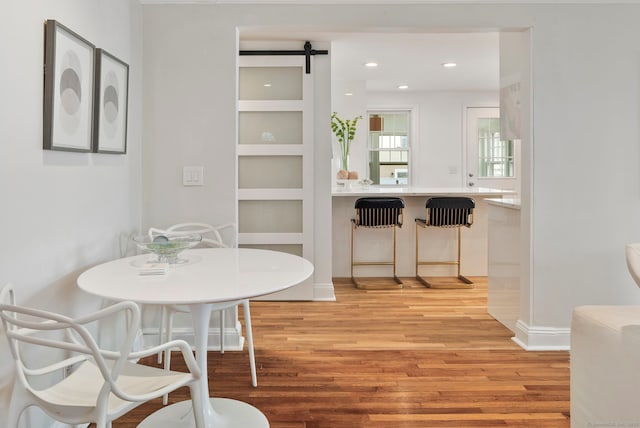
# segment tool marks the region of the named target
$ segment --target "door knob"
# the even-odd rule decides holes
[[[473,177],[475,175],[473,173],[469,173],[468,175],[469,177]]]
[[[468,182],[468,186],[470,187],[474,186],[475,183],[473,182]]]

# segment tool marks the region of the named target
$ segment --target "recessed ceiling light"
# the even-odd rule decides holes
[[[458,65],[454,62],[446,62],[442,64],[443,67],[448,68],[452,68],[457,66]]]
[[[402,90],[408,89],[409,86],[407,85],[400,85],[396,88]]]
[[[270,87],[273,86],[269,83],[266,83],[262,86],[266,87]]]
[[[347,92],[343,94],[346,96],[351,96],[354,94],[350,92]]]
[[[378,66],[378,63],[374,62],[368,62],[364,64],[366,68],[367,67],[370,68],[374,68]]]

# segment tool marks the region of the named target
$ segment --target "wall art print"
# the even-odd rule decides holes
[[[93,150],[100,153],[111,153],[122,154],[126,153],[127,121],[128,89],[128,81],[129,65],[102,49],[96,49],[95,82],[94,131]]]
[[[55,20],[47,20],[45,24],[44,102],[43,115],[43,149],[87,152],[92,151],[93,127],[95,46]]]

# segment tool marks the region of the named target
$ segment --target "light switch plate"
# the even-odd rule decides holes
[[[183,186],[201,186],[204,184],[203,173],[204,168],[201,166],[184,166],[183,169]]]

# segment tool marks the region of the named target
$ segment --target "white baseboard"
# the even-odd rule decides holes
[[[330,283],[314,283],[314,301],[334,301],[336,300],[334,288],[333,283],[329,282]]]
[[[565,351],[570,349],[570,328],[533,327],[528,325],[521,320],[517,320],[515,328],[515,337],[511,339],[524,349],[530,351]]]

